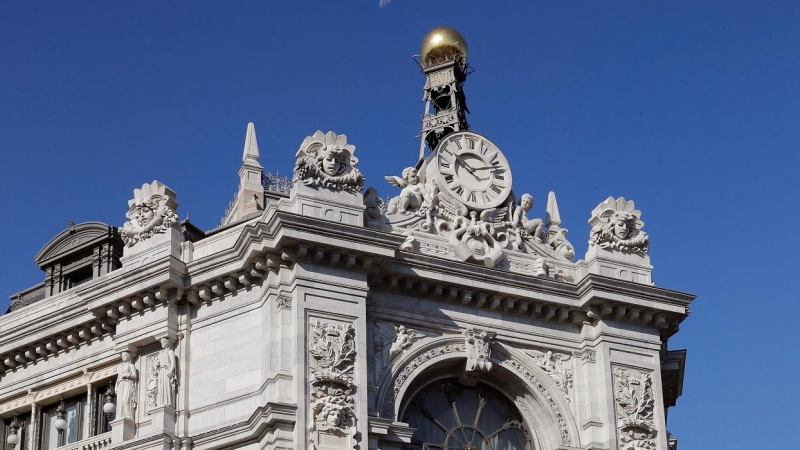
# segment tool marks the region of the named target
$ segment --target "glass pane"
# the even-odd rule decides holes
[[[530,440],[525,430],[518,428],[503,428],[510,424],[512,420],[519,420],[519,413],[509,401],[492,388],[481,384],[475,387],[458,386],[456,380],[444,380],[429,385],[421,390],[409,404],[403,419],[412,427],[417,429],[413,436],[412,442],[425,448],[439,448],[445,446],[450,450],[529,450]],[[478,412],[480,401],[484,401],[482,409]],[[460,421],[456,421],[456,410]],[[478,427],[473,427],[476,421]]]
[[[458,426],[455,419],[452,406],[443,393],[437,391],[430,392],[426,395],[424,405],[427,409],[447,430]]]
[[[478,428],[488,436],[493,434],[503,426],[510,417],[507,417],[507,412],[497,399],[491,398],[485,398],[486,402],[481,412],[478,422]]]
[[[496,450],[526,450],[527,440],[524,434],[520,429],[514,428],[509,428],[494,436],[491,440],[492,447]]]
[[[72,402],[66,406],[66,415],[67,427],[65,431],[65,443],[72,443],[77,442],[80,438],[81,433],[79,420],[79,404],[73,403]]]
[[[460,420],[463,425],[474,425],[475,421],[475,417],[478,405],[478,395],[472,390],[465,390],[461,396],[457,399],[457,408]]]
[[[43,440],[42,447],[47,450],[52,450],[58,447],[58,433],[55,427],[55,422],[57,417],[55,408],[51,408],[46,414],[42,425],[44,427],[42,431]]]

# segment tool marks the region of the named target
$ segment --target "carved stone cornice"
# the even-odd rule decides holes
[[[54,383],[48,385],[43,383],[34,387],[29,389],[27,394],[10,399],[0,399],[0,415],[18,409],[23,409],[33,403],[38,403],[44,400],[56,397],[68,391],[109,378],[116,375],[117,368],[117,364],[112,364],[93,370],[87,370],[78,374],[74,374]]]

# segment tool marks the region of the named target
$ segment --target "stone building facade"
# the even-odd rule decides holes
[[[45,273],[45,282],[14,295],[9,311],[0,318],[0,416],[4,425],[3,449],[413,449],[665,449],[678,447],[666,428],[667,411],[681,393],[685,351],[669,351],[667,343],[687,314],[693,296],[654,285],[641,213],[629,199],[609,197],[590,213],[589,251],[579,261],[561,223],[555,193],[549,193],[546,218],[528,218],[533,198],[512,189],[512,168],[492,140],[469,130],[462,84],[470,71],[465,40],[452,29],[436,29],[426,39],[419,61],[426,78],[420,159],[387,181],[401,190],[385,202],[374,188],[365,189],[353,144],[343,134],[317,132],[301,142],[291,180],[263,173],[253,124],[247,127],[238,192],[219,227],[206,233],[180,217],[176,193],[157,180],[135,189],[122,228],[94,222],[72,225],[50,241],[34,259]]]

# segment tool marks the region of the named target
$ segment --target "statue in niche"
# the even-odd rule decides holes
[[[325,134],[318,130],[314,135],[306,138],[297,153],[294,171],[294,182],[301,182],[307,186],[321,186],[335,191],[342,190],[357,194],[363,189],[364,175],[354,166],[358,160],[353,155],[356,146],[347,144],[347,139],[345,135],[336,135],[333,131]]]
[[[148,404],[151,409],[166,406],[174,408],[176,404],[175,400],[177,384],[177,359],[169,338],[164,337],[159,340],[162,348],[150,361],[150,379],[148,383]]]
[[[512,227],[519,231],[520,229],[533,238],[536,243],[543,243],[542,234],[543,221],[537,218],[531,219],[527,219],[527,213],[533,206],[533,196],[525,192],[521,197],[519,205],[515,208],[512,219]]]
[[[132,247],[138,243],[147,239],[156,234],[165,233],[167,229],[179,223],[176,211],[178,204],[175,198],[175,192],[158,181],[154,181],[149,184],[145,183],[142,188],[134,190],[134,199],[128,201],[129,210],[126,216],[129,220],[119,230],[120,236],[128,247]]]
[[[117,395],[117,418],[134,419],[137,402],[137,391],[138,373],[132,361],[132,354],[128,351],[122,351],[120,355],[122,361],[118,367],[117,372],[117,378],[115,386],[115,390]]]
[[[626,201],[624,197],[616,198],[610,197],[594,209],[589,222],[593,227],[590,233],[589,245],[596,245],[602,248],[617,250],[623,253],[637,254],[642,256],[646,255],[649,249],[649,236],[640,229],[645,225],[640,219],[641,211],[634,209],[634,201]]]
[[[392,176],[386,176],[385,179],[391,184],[402,189],[400,195],[391,199],[388,205],[387,214],[395,214],[393,213],[407,214],[411,212],[417,211],[421,214],[427,213],[433,205],[433,198],[426,185],[420,183],[418,172],[414,167],[406,167],[402,173],[402,177]]]

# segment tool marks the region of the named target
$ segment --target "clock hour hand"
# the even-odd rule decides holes
[[[459,156],[457,156],[455,161],[460,162],[460,163],[468,172],[474,175],[474,173],[476,169],[473,168],[465,161]]]

